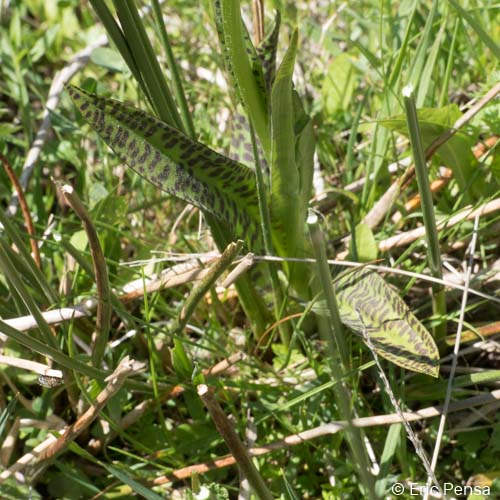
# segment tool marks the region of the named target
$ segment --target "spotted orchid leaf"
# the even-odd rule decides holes
[[[435,377],[439,376],[439,352],[432,336],[413,314],[403,300],[376,272],[363,267],[341,273],[334,281],[334,286],[341,322],[362,338],[362,340],[380,356],[395,364],[411,371],[422,373]],[[329,311],[325,301],[321,299],[314,302],[312,308],[315,313],[321,315],[328,315]]]
[[[439,373],[439,352],[432,336],[414,315],[398,294],[374,271],[364,268],[343,272],[334,283],[339,310],[342,322],[356,333],[362,335],[366,334],[377,354],[403,368],[437,377]]]
[[[182,133],[143,111],[111,99],[100,97],[73,86],[68,86],[67,90],[76,106],[91,126],[120,158],[125,163],[137,173],[164,191],[194,205],[221,220],[229,230],[232,239],[245,238],[250,248],[256,251],[260,246],[259,213],[254,173],[251,169],[216,152],[204,145],[190,139]]]
[[[272,29],[261,42],[256,49],[256,52],[261,64],[262,68],[265,85],[269,93],[274,81],[276,70],[276,58],[281,18],[279,11],[277,11],[275,18],[274,25]]]
[[[269,121],[267,100],[263,72],[259,59],[249,37],[241,16],[240,0],[213,0],[214,15],[225,64],[231,79],[237,95],[241,102],[253,125],[267,158],[270,154]]]

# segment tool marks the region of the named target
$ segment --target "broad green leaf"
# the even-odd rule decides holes
[[[255,68],[256,58],[254,58],[253,68],[247,51],[249,38],[245,42],[246,32],[241,17],[240,4],[239,0],[214,0],[213,3],[217,29],[221,44],[226,66],[243,105],[251,120],[268,158],[271,148],[268,129],[269,122],[264,87],[261,79],[262,73]],[[253,50],[249,50],[251,55]]]
[[[309,257],[308,238],[304,237],[305,227],[304,222],[306,218],[312,189],[314,153],[316,140],[313,128],[312,121],[302,108],[301,102],[296,92],[293,91],[294,103],[295,124],[294,128],[295,134],[295,160],[299,175],[299,180],[300,186],[298,203],[299,209],[297,233],[297,248],[296,252],[299,257]],[[291,273],[290,280],[293,287],[300,295],[307,296],[311,271],[310,266],[302,265],[298,265],[290,269]]]
[[[373,234],[370,228],[367,224],[361,223],[356,226],[353,239],[351,241],[351,254],[354,254],[355,249],[355,257],[358,262],[367,262],[375,260],[378,254],[378,248]],[[356,248],[353,248],[354,244]]]
[[[295,147],[293,96],[293,84],[292,79],[298,40],[297,30],[293,35],[287,52],[284,57],[276,76],[271,95],[272,152],[271,165],[271,221],[274,229],[275,227],[273,242],[280,255],[295,256],[299,235],[303,239],[303,221],[299,221],[299,204],[300,184],[299,173],[295,159]],[[283,236],[279,233],[283,232]]]
[[[229,154],[230,158],[245,165],[254,170],[255,166],[255,159],[253,155],[253,149],[248,120],[242,112],[234,115],[231,121],[231,145]],[[260,143],[257,139],[257,148],[259,156],[259,160],[264,173],[264,179],[268,184],[269,170],[267,161],[261,147]]]
[[[206,146],[190,139],[182,133],[141,110],[123,104],[117,101],[90,94],[72,86],[67,86],[68,91],[75,104],[92,127],[121,159],[125,163],[140,175],[163,190],[215,216],[225,224],[233,238],[244,237],[252,250],[259,247],[259,215],[254,173],[251,169],[215,152]]]
[[[124,60],[117,51],[108,47],[98,47],[92,51],[91,58],[92,62],[97,65],[115,72],[123,72],[127,70],[127,66]]]
[[[342,322],[359,335],[366,332],[377,354],[406,369],[438,377],[439,371],[439,353],[433,338],[409,309],[405,303],[387,284],[377,273],[365,268],[360,268],[353,271],[348,271],[341,274],[334,284]]]
[[[377,273],[365,268],[359,268],[341,273],[334,283],[341,321],[358,335],[366,334],[370,340],[377,354],[403,368],[437,377],[439,373],[439,353],[433,338],[409,309],[405,303]],[[321,301],[312,307],[317,314],[327,314],[326,306]]]
[[[403,425],[399,423],[395,424],[392,424],[389,428],[380,461],[380,470],[375,486],[376,494],[378,498],[383,498],[386,490],[386,485],[392,464],[397,448],[400,444],[402,435]]]
[[[302,103],[297,93],[293,90],[294,114],[295,121],[294,125],[295,141],[295,160],[299,173],[300,190],[299,191],[299,217],[302,222],[306,219],[312,189],[314,165],[314,156],[316,140],[313,128],[312,121],[303,108]]]
[[[357,71],[351,60],[351,55],[347,53],[341,53],[332,61],[328,67],[326,77],[322,89],[323,98],[326,110],[328,114],[333,115],[338,111],[348,109],[356,83],[356,75]]]
[[[182,380],[189,380],[193,372],[193,367],[191,362],[186,352],[182,343],[178,339],[174,339],[174,347],[170,349],[172,360],[172,364],[175,371],[178,377]]]
[[[472,153],[473,140],[459,130],[438,149],[437,153],[444,164],[452,169],[462,192],[471,192],[481,196],[483,179],[479,176],[473,175],[477,166],[477,162]],[[456,103],[440,108],[422,108],[418,110],[419,123],[423,146],[427,148],[435,139],[452,127],[454,122],[462,115]],[[406,121],[405,115],[398,115],[378,122],[383,126],[408,136]]]

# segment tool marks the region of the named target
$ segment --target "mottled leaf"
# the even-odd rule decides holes
[[[229,229],[233,238],[240,237],[245,238],[251,249],[257,249],[259,242],[259,214],[254,173],[251,169],[215,152],[206,146],[190,139],[182,133],[150,115],[140,110],[111,99],[103,98],[72,86],[67,86],[68,92],[85,119],[120,158],[126,164],[139,174],[163,190],[213,215],[225,223]]]
[[[276,58],[281,18],[279,11],[277,11],[273,28],[261,42],[256,50],[261,63],[266,88],[269,93],[273,85],[276,71]]]
[[[213,0],[215,20],[226,66],[234,85],[237,89],[237,94],[250,118],[267,157],[270,153],[270,143],[268,130],[269,122],[265,86],[259,60],[249,38],[241,17],[239,0]]]
[[[344,272],[336,282],[335,286],[342,322],[358,334],[362,334],[365,328],[373,347],[379,355],[398,365],[410,370],[423,373],[437,377],[439,372],[439,353],[433,338],[413,314],[398,294],[390,288],[386,282],[375,272],[365,268]]]
[[[377,354],[398,365],[409,370],[426,374],[437,377],[439,373],[439,353],[433,338],[409,309],[405,303],[377,273],[365,268],[359,268],[354,271],[350,270],[342,273],[334,283],[341,318],[342,322],[356,333],[362,335],[364,331],[369,338]]]

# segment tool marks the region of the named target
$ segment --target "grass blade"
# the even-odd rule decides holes
[[[156,113],[163,121],[183,131],[183,125],[176,106],[162,71],[157,60],[150,42],[143,25],[135,4],[133,0],[124,0],[126,1],[115,2],[116,10],[122,26],[124,36],[145,83],[148,88]]]
[[[432,194],[430,188],[427,167],[420,132],[417,112],[413,95],[413,88],[409,86],[403,89],[404,101],[408,128],[414,161],[423,214],[423,219],[426,232],[427,247],[429,268],[433,277],[442,279],[442,268],[438,234],[435,218]],[[445,292],[442,286],[436,284],[432,286],[433,292],[433,308],[434,314],[438,315],[443,322],[435,329],[435,335],[438,340],[442,338],[446,335],[446,323],[443,321],[446,314]]]
[[[497,59],[500,60],[500,48],[498,44],[490,37],[477,20],[454,0],[449,0],[449,2],[452,6],[457,12],[474,30],[483,43],[489,48]]]

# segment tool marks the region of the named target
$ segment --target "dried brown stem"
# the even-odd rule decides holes
[[[35,235],[34,227],[31,215],[25,198],[23,189],[13,169],[8,160],[4,155],[0,153],[0,159],[9,178],[16,191],[19,203],[26,227],[26,229],[29,235],[33,258],[38,268],[41,269],[41,258]]]
[[[444,221],[437,222],[437,229],[440,231],[446,228],[449,228],[464,220],[472,220],[478,215],[485,215],[500,210],[500,197],[482,205],[476,209],[469,207],[465,208],[455,215]],[[425,229],[423,226],[388,238],[379,242],[378,247],[380,252],[385,252],[396,247],[406,246],[425,235]]]
[[[264,37],[264,0],[253,0],[252,3],[253,23],[254,27],[254,45],[258,46]]]
[[[96,318],[96,328],[92,356],[92,362],[94,366],[100,367],[101,363],[108,340],[111,320],[111,292],[109,284],[107,269],[103,253],[95,227],[88,212],[75,191],[72,186],[68,185],[61,186],[56,183],[67,201],[81,220],[88,239],[90,252],[92,257],[95,277],[98,300]]]

